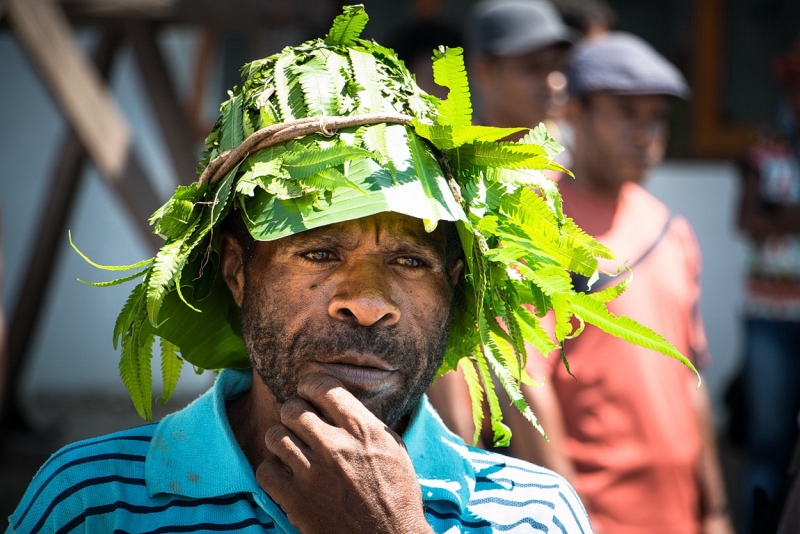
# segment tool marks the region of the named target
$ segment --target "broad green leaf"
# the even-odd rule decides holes
[[[195,300],[192,287],[184,286],[184,296],[192,306],[200,310],[200,313],[186,313],[187,307],[178,296],[176,291],[169,292],[164,299],[162,311],[166,319],[154,328],[149,322],[144,326],[150,331],[180,348],[181,355],[184,360],[203,369],[218,369],[223,367],[246,368],[250,365],[241,336],[239,315],[240,310],[231,297],[230,292],[221,276],[217,273],[211,293],[202,300]]]
[[[472,107],[467,77],[463,57],[463,48],[441,48],[433,52],[433,74],[435,83],[449,89],[446,99],[440,101],[437,107],[439,114],[436,122],[441,125],[470,125],[472,118]]]
[[[467,143],[479,141],[489,142],[501,139],[523,130],[525,128],[502,128],[474,125],[458,125],[428,124],[415,118],[412,125],[417,133],[422,137],[429,140],[439,149],[452,149]]]
[[[358,158],[373,157],[372,153],[361,148],[350,146],[338,145],[329,148],[321,149],[310,149],[299,151],[286,152],[283,157],[283,168],[287,170],[293,180],[300,180],[318,174],[328,168],[337,166],[346,161]]]
[[[343,8],[344,12],[335,18],[331,29],[325,38],[325,42],[329,45],[336,46],[351,46],[355,45],[369,18],[362,5],[350,5]]]

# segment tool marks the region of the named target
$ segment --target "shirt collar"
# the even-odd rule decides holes
[[[145,461],[145,477],[149,494],[168,493],[193,498],[205,498],[244,492],[253,494],[257,502],[263,506],[265,494],[258,485],[254,473],[236,440],[227,419],[225,402],[236,398],[250,390],[252,383],[252,371],[226,369],[221,371],[213,387],[187,407],[164,418],[157,427]],[[452,502],[461,510],[465,509],[475,485],[475,471],[465,456],[467,448],[461,439],[449,432],[424,395],[414,410],[403,439],[416,471],[422,491],[423,501],[444,500]]]

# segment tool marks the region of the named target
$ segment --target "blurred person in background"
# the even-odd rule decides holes
[[[533,128],[544,121],[551,131],[548,121],[559,116],[565,100],[565,78],[562,72],[572,41],[572,32],[566,27],[552,4],[542,0],[485,0],[474,5],[469,16],[467,57],[471,58],[470,71],[480,105],[479,115],[481,123],[499,127],[525,126]]]
[[[508,453],[551,468],[571,480],[585,503],[596,532],[618,534],[732,533],[718,460],[707,389],[697,387],[697,377],[677,361],[657,357],[646,349],[622,343],[589,325],[577,339],[565,340],[563,348],[573,374],[562,365],[560,354],[528,358],[528,372],[541,387],[523,386],[523,392],[551,440],[547,444],[519,414],[507,413],[514,435]],[[662,160],[667,139],[667,120],[671,99],[689,97],[689,89],[678,70],[638,37],[620,32],[583,40],[575,49],[567,74],[570,99],[566,116],[574,131],[573,178],[559,180],[566,214],[605,245],[636,274],[634,282],[608,307],[614,314],[625,314],[661,333],[701,369],[708,363],[706,338],[698,308],[700,293],[700,251],[692,229],[684,218],[672,215],[662,203],[639,186],[652,168]],[[588,289],[594,293],[628,278],[625,270],[615,278],[604,274]],[[575,289],[588,288],[587,279],[575,279]],[[600,265],[608,273],[617,272],[617,264]]]
[[[787,468],[793,445],[797,438],[798,412],[800,408],[800,128],[800,38],[791,49],[775,58],[774,71],[784,93],[774,128],[763,133],[742,159],[742,182],[738,222],[739,229],[749,240],[749,267],[745,295],[745,355],[742,374],[744,398],[743,442],[746,462],[742,500],[742,524],[746,532],[759,522],[758,509],[766,507],[768,500],[773,498]],[[762,506],[753,512],[754,492],[758,487],[767,494]]]
[[[582,37],[592,37],[606,33],[616,28],[617,17],[612,8],[602,0],[552,0],[553,5],[558,11],[566,25],[577,32]]]
[[[556,120],[560,115],[566,100],[566,79],[562,71],[572,44],[572,32],[565,26],[558,13],[550,3],[542,0],[485,0],[475,4],[469,13],[466,55],[470,63],[469,71],[480,108],[476,114],[480,123],[498,127],[524,126],[532,128],[544,121],[551,136],[561,138]],[[474,431],[470,398],[461,370],[441,376],[428,391],[429,398],[448,427],[468,443],[472,442]],[[508,139],[521,137],[524,132]]]
[[[463,47],[461,31],[442,21],[431,19],[407,24],[396,30],[388,40],[387,46],[395,50],[399,58],[403,60],[406,66],[415,77],[418,85],[427,93],[442,99],[447,98],[447,89],[435,83],[433,78],[432,63],[433,50],[443,45],[450,48]]]

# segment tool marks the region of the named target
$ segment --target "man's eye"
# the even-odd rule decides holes
[[[399,265],[404,267],[413,268],[422,267],[426,265],[424,261],[418,258],[410,257],[400,257],[394,261]]]
[[[303,258],[313,262],[322,262],[331,261],[335,259],[334,255],[328,251],[313,251],[307,252],[301,255]]]

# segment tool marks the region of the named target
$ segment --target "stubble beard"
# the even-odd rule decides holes
[[[246,292],[242,305],[242,324],[244,341],[252,365],[262,381],[281,404],[297,394],[297,387],[305,364],[320,359],[320,355],[335,355],[349,352],[374,354],[396,369],[402,378],[402,386],[388,393],[349,389],[356,398],[389,427],[412,410],[431,382],[441,364],[446,349],[452,314],[452,306],[435,321],[440,327],[431,326],[431,335],[403,335],[393,326],[377,326],[367,327],[352,325],[332,319],[324,325],[308,324],[293,332],[287,327],[287,322],[282,319],[289,312],[273,302],[259,302]]]

